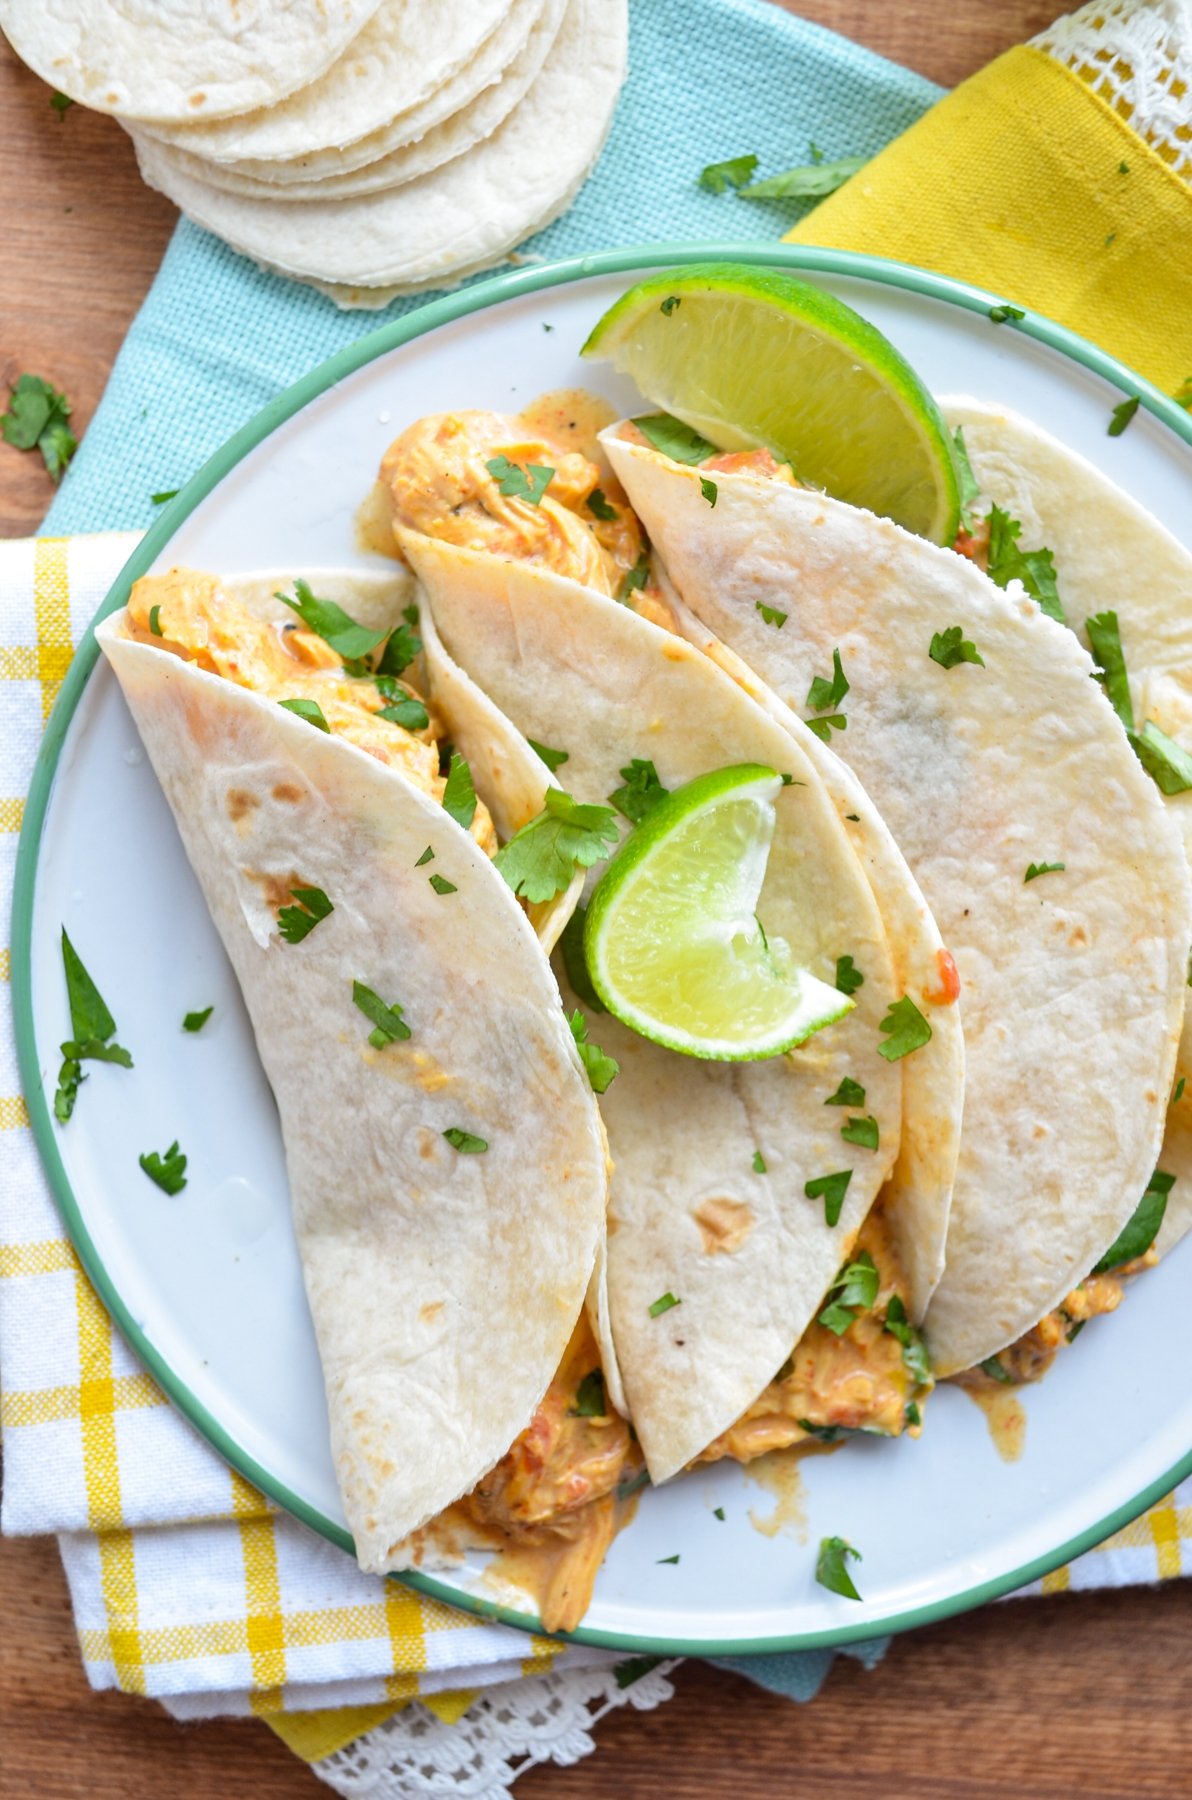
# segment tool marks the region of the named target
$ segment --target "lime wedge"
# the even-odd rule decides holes
[[[769,768],[745,763],[700,776],[661,800],[625,841],[594,889],[584,927],[584,950],[593,986],[606,1008],[639,1034],[680,1053],[720,1061],[754,1060],[780,1055],[850,1011],[853,1003],[833,987],[795,965],[785,941],[767,937],[756,913],[775,826],[775,804],[782,778]]]
[[[799,481],[886,517],[939,544],[953,542],[959,521],[958,482],[951,439],[933,399],[904,358],[878,330],[842,301],[786,273],[727,263],[699,265],[653,276],[630,290],[603,315],[582,349],[587,358],[611,360],[657,406],[675,415],[723,451],[767,448],[780,460],[789,461]]]

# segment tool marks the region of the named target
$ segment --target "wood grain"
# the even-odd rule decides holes
[[[902,1638],[872,1674],[841,1658],[814,1704],[799,1708],[734,1677],[691,1664],[679,1671],[676,1700],[655,1714],[618,1713],[599,1730],[600,1754],[568,1770],[538,1770],[517,1785],[524,1800],[657,1800],[788,1800],[1016,1800],[1038,1795],[1104,1800],[1192,1796],[1187,1709],[1192,1663],[1192,1583],[1164,1588],[1006,1604]],[[59,123],[44,87],[0,45],[0,161],[4,186],[0,272],[0,376],[33,369],[65,389],[74,404],[74,426],[85,429],[128,325],[154,274],[172,227],[174,209],[139,183],[130,145],[114,121],[73,108]],[[43,1540],[0,1544],[0,1795],[42,1800],[296,1800],[328,1791],[259,1723],[223,1721],[180,1727],[153,1703],[89,1691],[81,1671],[57,1549]],[[788,10],[842,32],[947,86],[1050,22],[1059,0],[779,0]],[[0,534],[33,531],[53,493],[38,459],[0,445]]]

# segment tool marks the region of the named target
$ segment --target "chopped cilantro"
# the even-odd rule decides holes
[[[909,1427],[917,1427],[921,1426],[922,1421],[920,1408],[916,1402],[912,1401],[905,1404],[904,1415],[905,1424]]]
[[[833,651],[833,674],[831,679],[816,675],[810,685],[806,704],[817,712],[834,711],[850,690],[850,683],[844,674],[839,648]]]
[[[1130,172],[1128,164],[1123,160],[1119,162],[1117,172],[1122,175],[1128,174]]]
[[[852,1170],[844,1170],[809,1180],[804,1187],[805,1196],[812,1199],[823,1197],[825,1205],[825,1220],[829,1227],[834,1227],[839,1221],[845,1195],[851,1180]]]
[[[1127,672],[1116,611],[1108,610],[1087,618],[1085,622],[1091,650],[1098,667],[1098,677],[1109,701],[1128,732],[1134,730],[1134,717]]]
[[[1001,1362],[998,1356],[994,1355],[983,1360],[979,1365],[981,1371],[1001,1384],[1013,1385],[1013,1377]]]
[[[723,1507],[719,1506],[713,1509],[713,1516],[722,1522],[725,1520],[725,1513]]]
[[[432,846],[428,845],[420,857],[416,860],[415,867],[421,867],[435,859],[435,853]]]
[[[1185,1090],[1186,1082],[1186,1077],[1181,1076],[1177,1082],[1173,1092],[1170,1104],[1178,1104],[1182,1098]]]
[[[963,427],[958,426],[953,433],[954,461],[957,477],[960,505],[960,523],[964,530],[971,531],[973,523],[972,508],[981,491],[973,471],[963,433]]]
[[[1105,1273],[1141,1256],[1151,1247],[1163,1222],[1169,1194],[1176,1177],[1156,1168],[1139,1203],[1121,1232],[1094,1267],[1093,1274]]]
[[[819,1585],[841,1596],[860,1601],[861,1597],[847,1568],[848,1559],[862,1560],[861,1553],[840,1536],[821,1538],[816,1566],[816,1580]]]
[[[786,1357],[772,1379],[774,1384],[779,1384],[785,1381],[792,1375],[794,1366],[793,1359],[793,1354]]]
[[[412,628],[418,621],[417,607],[411,606],[403,614],[404,623],[391,632],[376,665],[376,675],[398,679],[422,651],[422,640]]]
[[[1192,756],[1151,721],[1147,721],[1140,732],[1128,731],[1127,735],[1136,755],[1163,793],[1170,796],[1192,789]]]
[[[1065,1343],[1072,1344],[1084,1328],[1088,1320],[1079,1320],[1075,1321],[1071,1321],[1065,1335]]]
[[[299,943],[323,920],[335,910],[333,904],[322,889],[313,886],[292,888],[292,897],[300,904],[281,908],[278,914],[279,933],[285,941],[291,944]]]
[[[681,1559],[679,1554],[675,1554],[664,1558],[657,1559],[658,1565],[678,1565]]]
[[[543,811],[527,822],[498,852],[493,862],[515,893],[533,903],[548,900],[567,887],[577,869],[586,868],[607,856],[618,840],[614,811],[608,807],[580,804],[566,791],[552,787],[546,793]]]
[[[620,1071],[620,1065],[615,1059],[605,1054],[599,1046],[589,1041],[587,1023],[582,1013],[577,1009],[569,1017],[568,1022],[593,1091],[598,1094],[603,1094]]]
[[[834,984],[837,990],[851,997],[864,983],[865,975],[856,967],[852,955],[845,955],[837,958],[835,971]],[[841,1101],[842,1105],[852,1103],[848,1101]]]
[[[442,801],[443,808],[465,831],[469,829],[475,816],[477,801],[469,764],[459,752],[452,750],[449,769]]]
[[[1192,411],[1192,375],[1184,377],[1180,387],[1174,391],[1171,397],[1175,400],[1176,404],[1187,410]]]
[[[1140,407],[1140,396],[1134,395],[1122,401],[1112,409],[1111,421],[1107,429],[1107,435],[1115,438],[1121,436],[1132,420]]]
[[[754,1172],[760,1174],[767,1172],[767,1166],[762,1152],[758,1149],[753,1154],[751,1167]]]
[[[651,1484],[648,1471],[643,1468],[619,1483],[614,1491],[617,1500],[622,1501],[631,1497]]]
[[[821,159],[795,167],[739,188],[740,197],[755,200],[798,200],[822,198],[836,191],[868,162],[869,157],[846,157],[829,162]]]
[[[847,718],[842,712],[828,715],[804,721],[808,729],[824,743],[830,743],[832,728],[843,732],[847,727]]]
[[[214,1010],[213,1005],[209,1005],[204,1009],[187,1013],[184,1017],[182,1028],[189,1033],[196,1033],[200,1031]]]
[[[1024,885],[1045,874],[1056,872],[1063,872],[1067,866],[1064,862],[1046,863],[1037,863],[1031,862],[1028,866],[1024,876]]]
[[[574,1406],[568,1409],[570,1416],[592,1418],[600,1418],[608,1416],[603,1373],[600,1368],[596,1368],[583,1377],[577,1388]]]
[[[303,578],[294,580],[294,598],[278,590],[273,596],[297,613],[306,627],[326,642],[338,655],[347,660],[358,660],[368,655],[382,643],[387,635],[384,630],[372,631],[360,625],[336,603],[316,596]]]
[[[659,1656],[646,1655],[625,1660],[614,1666],[613,1673],[618,1689],[624,1690],[633,1685],[658,1666],[663,1659]],[[644,1476],[638,1485],[645,1485],[649,1476]],[[621,1488],[617,1489],[617,1499],[622,1497]]]
[[[660,305],[660,312],[665,316],[669,317],[681,304],[681,297],[674,295],[670,295]]]
[[[595,518],[606,522],[615,520],[618,516],[616,508],[608,502],[601,488],[597,487],[592,490],[585,503],[589,511]]]
[[[120,1045],[109,1042],[116,1030],[115,1021],[63,928],[61,942],[72,1036],[60,1046],[63,1059],[53,1103],[55,1116],[61,1124],[71,1117],[82,1081],[86,1079],[81,1070],[82,1060],[104,1061],[128,1068],[133,1066],[130,1053]]]
[[[625,573],[617,590],[616,599],[623,604],[629,604],[630,596],[636,591],[644,588],[648,582],[650,571],[649,553],[644,548],[634,566]]]
[[[1025,316],[1024,310],[1008,303],[999,303],[989,309],[988,316],[996,325],[1012,320],[1022,320]]]
[[[489,1146],[487,1141],[459,1127],[452,1127],[443,1131],[442,1135],[459,1154],[478,1154],[486,1152]]]
[[[305,698],[294,698],[280,701],[279,705],[318,729],[326,733],[330,733],[330,728],[318,702]]]
[[[403,694],[401,698],[380,709],[377,716],[397,725],[412,733],[426,729],[429,723],[428,711],[423,701],[416,697]]]
[[[1025,552],[1019,548],[1018,541],[1022,528],[1019,522],[995,504],[986,519],[990,529],[987,574],[998,585],[1005,589],[1013,579],[1018,579],[1029,595],[1035,599],[1043,612],[1060,624],[1065,624],[1066,620],[1059,597],[1053,553],[1046,548]]]
[[[865,1148],[876,1151],[879,1146],[879,1126],[875,1117],[871,1115],[863,1117],[850,1117],[841,1128],[841,1136],[844,1141]]]
[[[789,616],[787,612],[759,601],[754,604],[765,623],[779,629],[784,626]]]
[[[842,1427],[819,1425],[806,1418],[798,1418],[796,1422],[800,1429],[810,1436],[824,1443],[835,1443],[842,1434]]]
[[[497,480],[500,494],[504,497],[520,499],[533,506],[539,505],[556,471],[548,466],[529,463],[523,466],[502,455],[486,462],[487,471]]]
[[[962,663],[969,663],[985,667],[984,659],[972,641],[964,639],[962,626],[954,625],[933,634],[929,648],[929,657],[947,671]]]
[[[929,1385],[932,1380],[930,1362],[925,1344],[920,1334],[909,1322],[904,1303],[899,1295],[893,1294],[887,1303],[883,1328],[894,1336],[902,1348],[902,1359],[904,1367],[921,1386]]]
[[[64,116],[65,111],[76,104],[73,98],[55,89],[51,94],[49,103],[58,114],[60,123]]]
[[[148,618],[150,634],[160,637],[164,636],[160,624],[160,605],[155,605],[150,608]]]
[[[608,796],[610,804],[633,824],[639,824],[670,791],[662,784],[652,760],[632,758],[630,764],[620,770],[624,785]]]
[[[656,1318],[682,1303],[671,1292],[667,1291],[649,1306],[648,1310],[650,1318]]]
[[[569,760],[569,754],[566,750],[553,749],[527,737],[529,746],[552,773]]]
[[[453,893],[458,891],[456,884],[451,883],[448,879],[437,873],[432,873],[429,878],[430,884],[436,893],[441,896]]]
[[[686,424],[669,414],[661,412],[634,418],[632,422],[656,450],[680,463],[695,465],[716,454],[716,446]]]
[[[825,1309],[819,1314],[819,1322],[836,1335],[842,1335],[853,1321],[859,1311],[871,1309],[876,1300],[880,1284],[878,1271],[869,1252],[861,1252],[853,1262],[847,1264],[840,1270],[827,1295]]]
[[[560,935],[559,944],[568,982],[574,994],[593,1012],[603,1015],[606,1009],[592,985],[583,948],[583,939],[586,910],[582,905],[577,907]]]
[[[140,1166],[149,1178],[168,1195],[176,1195],[188,1184],[185,1172],[188,1158],[181,1152],[176,1139],[162,1155],[156,1152],[143,1153],[138,1158]]]
[[[706,477],[701,477],[700,485],[702,496],[713,508],[716,504],[718,493],[717,483]]]
[[[0,417],[0,434],[7,443],[20,450],[40,449],[46,470],[53,481],[58,482],[77,448],[77,441],[66,423],[72,409],[65,395],[39,376],[24,373],[11,388],[9,407]]]
[[[759,159],[756,154],[748,153],[705,166],[698,178],[697,185],[714,194],[721,194],[729,188],[739,189],[748,183],[758,165]]]
[[[825,1101],[824,1105],[841,1106],[861,1106],[865,1103],[866,1091],[862,1085],[851,1078],[845,1077],[841,1081],[836,1092]]]
[[[396,1041],[410,1039],[411,1030],[402,1017],[403,1007],[397,1002],[387,1006],[376,992],[356,978],[353,982],[353,1002],[374,1025],[374,1030],[369,1034],[368,1043],[379,1050]]]
[[[932,1038],[932,1030],[927,1020],[908,995],[891,1004],[884,1018],[879,1022],[879,1030],[886,1035],[886,1041],[878,1046],[879,1054],[888,1061],[898,1060],[925,1045]]]
[[[172,490],[161,490],[150,495],[151,503],[155,505],[161,505],[166,503],[176,497],[179,489]]]

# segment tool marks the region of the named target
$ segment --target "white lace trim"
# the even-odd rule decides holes
[[[556,1671],[496,1687],[481,1695],[460,1721],[448,1726],[417,1702],[351,1744],[312,1766],[322,1780],[351,1800],[411,1800],[505,1800],[515,1780],[530,1767],[549,1762],[568,1766],[595,1750],[591,1729],[609,1712],[627,1703],[640,1711],[652,1710],[674,1695],[668,1676],[678,1662],[641,1659],[642,1671],[628,1686],[618,1686],[617,1673],[634,1675],[633,1663]]]
[[[1100,0],[1062,17],[1030,42],[1059,62],[1076,71],[1182,177],[1192,183],[1192,0]]]

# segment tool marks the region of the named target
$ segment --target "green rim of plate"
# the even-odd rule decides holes
[[[753,243],[664,243],[631,247],[506,273],[436,300],[347,346],[272,400],[216,452],[166,506],[128,561],[82,637],[46,728],[28,795],[17,855],[12,916],[12,993],[18,1064],[35,1140],[59,1210],[88,1277],[128,1343],[172,1401],[224,1459],[292,1515],[349,1553],[354,1547],[349,1533],[285,1486],[242,1448],[179,1378],[133,1319],[97,1252],[59,1156],[54,1127],[41,1083],[32,1009],[31,943],[38,857],[52,785],[67,731],[99,655],[94,626],[125,603],[132,583],[147,571],[185,519],[250,451],[307,404],[368,363],[440,327],[509,300],[587,279],[672,265],[723,260],[864,280],[984,314],[1006,299],[970,284],[887,259],[813,246]],[[1140,1493],[1071,1539],[1006,1574],[976,1584],[948,1598],[875,1620],[774,1637],[692,1641],[581,1628],[559,1635],[568,1641],[639,1654],[760,1655],[849,1644],[940,1621],[1023,1587],[1103,1541],[1192,1474],[1192,1449]],[[989,329],[1019,333],[1051,348],[1130,396],[1192,447],[1192,416],[1128,367],[1056,322],[1030,311]],[[426,1575],[404,1572],[400,1581],[463,1611],[541,1635],[541,1621]]]

